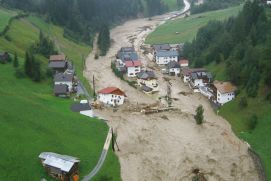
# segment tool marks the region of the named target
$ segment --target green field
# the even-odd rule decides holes
[[[171,11],[180,9],[177,5],[177,0],[163,0],[161,1],[165,3],[164,4],[168,6],[170,12]]]
[[[0,79],[1,83],[0,92],[0,123],[1,134],[0,165],[1,169],[0,174],[0,180],[39,180],[44,177],[50,180],[45,172],[38,159],[39,152],[50,151],[73,156],[79,157],[81,161],[80,166],[80,174],[81,178],[96,165],[103,147],[108,129],[105,123],[95,119],[92,119],[70,111],[70,107],[73,102],[69,99],[63,99],[54,97],[52,93],[52,82],[48,81],[44,81],[41,83],[35,83],[26,78],[22,79],[15,78],[15,71],[11,64],[0,64],[0,70],[1,74]],[[55,42],[59,51],[64,53],[72,60],[76,67],[77,73],[82,81],[83,75],[83,58],[91,51],[90,47],[84,44],[77,44],[63,37],[63,29],[57,26],[45,23],[41,18],[31,17],[13,21],[9,30],[6,34],[9,38],[0,37],[0,50],[12,53],[17,52],[20,65],[22,68],[25,51],[31,44],[38,41],[39,33],[40,28],[51,37]],[[105,164],[97,176],[94,180],[98,180],[100,176],[107,175],[117,181],[120,180],[120,167],[117,158],[113,152],[109,151]],[[38,57],[43,63],[43,67],[46,67],[48,60],[41,56]]]
[[[72,101],[68,99],[63,99],[57,98],[52,95],[52,88],[48,82],[41,83],[37,84],[27,79],[16,79],[14,75],[14,68],[10,64],[0,65],[1,77],[0,97],[1,101],[0,108],[1,125],[0,123],[1,135],[0,140],[2,145],[0,161],[1,170],[0,171],[0,180],[39,180],[43,177],[48,178],[38,159],[39,152],[50,151],[79,157],[81,161],[80,166],[81,177],[95,166],[97,162],[104,143],[108,128],[105,123],[95,119],[92,119],[70,111]],[[107,158],[108,160],[101,171],[101,175],[108,175],[112,177],[116,180],[120,179],[119,167],[117,157],[110,152]]]
[[[4,9],[0,7],[0,32],[2,32],[8,24],[8,23],[10,19],[11,18],[17,14],[16,12]]]
[[[241,10],[242,6],[236,6],[238,7],[234,7],[222,10],[214,11],[209,12],[190,16],[185,18],[171,21],[169,21],[163,25],[158,27],[157,29],[146,38],[146,42],[147,44],[168,43],[183,43],[187,41],[190,41],[194,39],[198,30],[205,25],[211,20],[223,20],[231,16],[237,15],[240,10]]]

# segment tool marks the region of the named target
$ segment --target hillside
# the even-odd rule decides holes
[[[187,41],[191,41],[195,37],[198,30],[212,20],[224,20],[231,16],[237,15],[240,10],[241,10],[242,6],[235,6],[237,7],[232,7],[227,9],[208,12],[195,15],[192,15],[188,17],[187,18],[170,21],[160,26],[152,33],[146,38],[146,43],[148,44],[165,43],[183,43]]]
[[[35,83],[27,78],[19,79],[15,78],[15,70],[11,64],[0,64],[1,78],[0,99],[2,100],[0,106],[0,114],[1,122],[0,127],[2,135],[0,139],[4,149],[0,149],[1,156],[0,161],[1,170],[0,173],[0,180],[39,180],[43,177],[50,180],[40,163],[38,156],[40,152],[49,151],[65,154],[78,157],[81,161],[80,166],[80,174],[81,178],[91,170],[96,165],[103,147],[108,129],[105,123],[95,119],[91,119],[76,113],[71,112],[70,108],[72,101],[68,99],[55,98],[52,93],[52,82],[48,80],[44,80],[40,83]],[[5,36],[0,36],[0,50],[12,53],[17,52],[21,68],[24,62],[24,53],[29,46],[38,40],[40,29],[53,40],[54,40],[58,51],[65,53],[72,61],[75,65],[79,77],[83,79],[83,61],[90,51],[90,47],[84,44],[77,44],[63,37],[63,29],[57,26],[47,23],[38,17],[32,16],[26,18],[13,20]],[[110,151],[105,164],[95,180],[99,180],[100,176],[108,176],[115,180],[120,180],[120,171],[117,157]],[[43,67],[47,67],[47,58],[43,57],[39,55],[38,57],[41,62]]]
[[[0,33],[3,31],[8,24],[10,19],[16,15],[17,13],[15,11],[11,11],[0,7]]]

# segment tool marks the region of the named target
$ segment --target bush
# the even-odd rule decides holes
[[[46,72],[46,76],[49,78],[53,78],[53,73],[52,69],[48,68],[47,68]]]
[[[247,125],[249,130],[251,130],[251,131],[255,129],[258,123],[258,119],[257,115],[253,114],[255,115],[252,115],[249,119],[247,124],[249,125]]]
[[[25,78],[25,74],[23,70],[21,69],[16,69],[15,73],[15,77],[19,79]]]
[[[99,59],[99,55],[96,53],[94,57],[95,59]]]
[[[4,37],[7,41],[11,42],[9,41],[12,41],[11,37],[9,35],[5,35]]]
[[[203,106],[201,105],[199,105],[196,110],[196,115],[194,116],[194,120],[195,119],[197,124],[199,125],[203,123],[204,117],[203,115],[204,111]]]
[[[240,109],[241,107],[242,109],[247,107],[248,105],[247,98],[246,97],[242,97],[240,100],[239,105]]]

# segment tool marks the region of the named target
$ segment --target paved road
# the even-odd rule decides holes
[[[112,136],[112,128],[110,128],[108,132],[106,140],[104,145],[103,150],[100,156],[100,158],[97,164],[91,172],[82,179],[82,181],[88,181],[92,179],[99,171],[101,168],[106,158],[110,144]]]

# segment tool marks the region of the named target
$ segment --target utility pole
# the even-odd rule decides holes
[[[95,76],[93,74],[93,96],[95,101],[96,99],[96,93],[95,90],[96,92],[95,87]]]
[[[167,99],[168,107],[171,107],[172,102],[171,93],[171,89],[172,83],[171,85],[170,81],[168,81],[167,90]]]

